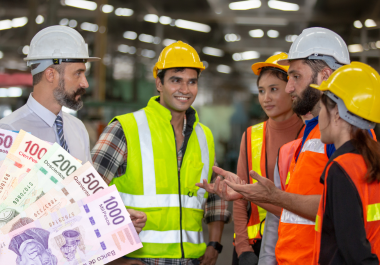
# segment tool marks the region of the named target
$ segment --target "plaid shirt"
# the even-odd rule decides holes
[[[106,183],[110,183],[114,177],[119,177],[125,174],[127,163],[127,145],[125,135],[120,123],[116,120],[106,127],[91,152],[94,167],[104,179]],[[210,193],[205,205],[205,210],[204,219],[206,223],[217,221],[223,221],[227,224],[231,219],[231,213],[227,210],[228,202],[221,200],[219,196]],[[158,259],[139,259],[147,264],[158,265],[197,264],[195,261],[193,264],[191,259],[167,259],[162,258]],[[186,147],[185,140],[177,154],[178,164],[178,169],[180,169],[183,155]],[[192,127],[192,123],[188,126],[186,126],[185,133],[191,133]],[[212,179],[213,182],[216,176],[214,173]]]

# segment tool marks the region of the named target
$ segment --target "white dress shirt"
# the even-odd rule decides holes
[[[45,141],[53,143],[56,142],[60,145],[60,141],[57,132],[55,122],[57,116],[34,99],[31,93],[26,104],[9,115],[0,120],[0,128],[8,130],[13,130],[17,131],[22,130],[29,132],[33,135]],[[83,164],[88,161],[92,162],[90,153],[89,142],[89,135],[83,123],[78,118],[61,111],[58,115],[62,117],[63,121],[63,127],[64,137],[68,146],[71,155],[82,161]]]

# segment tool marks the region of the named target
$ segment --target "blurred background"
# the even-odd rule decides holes
[[[196,49],[206,67],[200,78],[198,95],[194,104],[200,116],[200,121],[212,130],[215,139],[217,163],[227,170],[236,171],[236,167],[242,133],[249,126],[265,120],[265,114],[258,103],[256,77],[251,70],[251,65],[281,51],[288,52],[292,43],[304,28],[315,26],[327,27],[341,35],[348,45],[352,60],[366,63],[380,71],[380,0],[374,0],[255,0],[234,2],[230,0],[110,0],[86,1],[82,0],[0,0],[0,119],[25,104],[32,89],[32,76],[23,59],[28,53],[30,40],[42,28],[52,25],[66,25],[79,31],[89,45],[90,56],[102,57],[100,62],[88,64],[86,74],[90,85],[84,98],[84,108],[77,112],[64,109],[81,119],[88,129],[92,148],[106,124],[115,116],[145,107],[150,97],[156,95],[152,69],[162,49],[177,40],[188,43]],[[224,250],[216,264],[231,264],[233,224],[228,224],[223,238]]]

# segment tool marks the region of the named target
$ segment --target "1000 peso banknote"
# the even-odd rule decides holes
[[[0,236],[0,264],[14,265],[29,264],[69,265],[96,265],[105,264],[142,247],[141,243],[126,209],[115,186],[111,186],[88,197],[50,214],[50,215],[30,223],[8,234]],[[27,223],[28,219],[23,221]]]
[[[13,230],[15,223],[19,224],[19,220],[26,217],[34,221],[62,208],[70,204],[80,200],[95,193],[107,188],[108,186],[97,172],[90,162],[88,162],[62,181],[56,184],[53,188],[10,221],[0,229],[1,234],[6,234]]]
[[[56,142],[44,156],[24,178],[0,205],[0,226],[3,226],[11,220],[21,212],[22,212],[37,200],[47,193],[57,184],[76,171],[81,165],[80,163],[58,144]]]
[[[16,187],[30,171],[47,152],[51,146],[50,144],[22,130],[18,134],[9,150],[9,151],[0,169],[0,202],[4,201],[8,196]]]

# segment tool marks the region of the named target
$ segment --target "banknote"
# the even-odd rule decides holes
[[[142,247],[141,243],[127,211],[115,186],[111,186],[79,201],[52,213],[47,216],[30,223],[26,220],[21,220],[28,224],[0,237],[0,264],[15,265],[47,264],[52,265],[98,265],[107,263]]]
[[[55,143],[24,178],[0,205],[0,227],[7,223],[20,213],[27,209],[32,204],[48,192],[58,183],[62,181],[76,171],[81,165],[80,163],[58,144]]]
[[[51,146],[50,144],[22,130],[17,134],[17,136],[14,140],[2,165],[0,169],[0,202],[4,201],[8,196],[23,179],[26,175],[35,165],[47,152]]]
[[[6,234],[10,232],[15,224],[19,222],[20,219],[26,217],[34,221],[62,208],[70,204],[80,200],[95,193],[107,188],[108,186],[97,172],[90,162],[88,162],[62,181],[58,183],[52,189],[7,223],[3,223],[4,226],[0,228],[1,234]],[[9,214],[9,210],[1,213],[0,218],[5,219]]]
[[[18,133],[16,132],[11,131],[2,129],[0,129],[0,167],[5,159],[13,143],[16,138]]]

